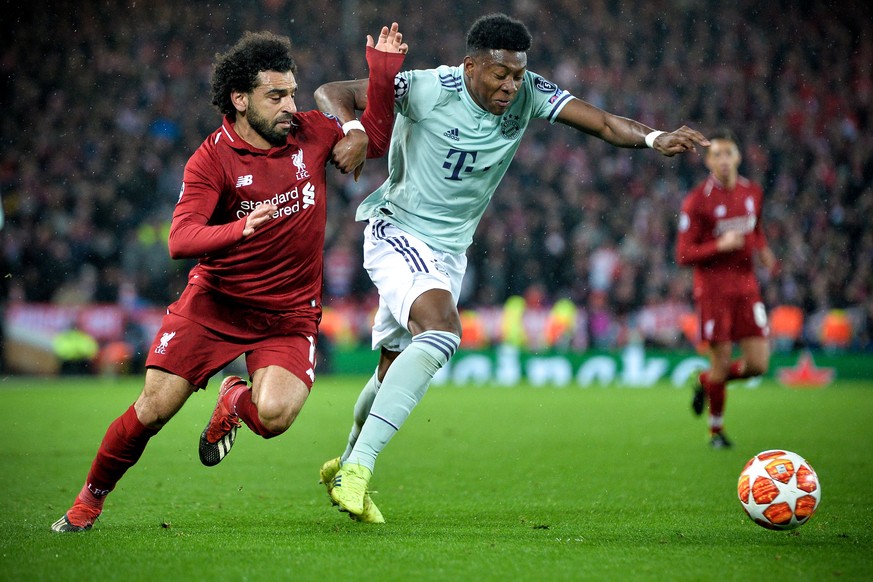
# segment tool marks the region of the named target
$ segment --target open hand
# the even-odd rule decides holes
[[[270,220],[272,219],[273,215],[277,210],[277,206],[273,204],[261,204],[250,213],[249,213],[246,219],[246,224],[242,233],[244,237],[249,236]]]
[[[367,35],[367,46],[371,47],[383,52],[406,54],[408,51],[408,45],[403,42],[402,33],[398,31],[399,25],[395,22],[389,27],[383,26],[379,36],[378,42],[374,42],[373,36]]]
[[[717,239],[716,243],[717,249],[723,252],[729,252],[741,249],[745,246],[745,236],[741,231],[731,230],[724,233]]]

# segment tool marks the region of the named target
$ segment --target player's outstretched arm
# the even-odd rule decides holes
[[[353,171],[356,181],[360,174],[366,157],[380,157],[387,150],[393,119],[393,79],[403,61],[403,57],[409,50],[399,30],[399,25],[395,22],[390,27],[383,26],[377,40],[367,35],[367,59],[370,69],[370,79],[327,83],[317,89],[314,96],[320,110],[334,115],[344,124],[356,120],[356,111],[364,111],[361,121],[367,132],[351,128],[344,138],[337,143],[332,152],[332,163],[344,173]],[[376,55],[385,55],[381,59]]]
[[[342,124],[356,118],[356,111],[365,111],[367,104],[368,79],[329,82],[322,85],[315,91],[314,98],[319,110],[335,115]],[[405,55],[408,51],[408,45],[402,39],[402,35],[398,29],[398,25],[395,21],[390,28],[384,25],[376,42],[371,35],[367,35],[367,47],[384,53]]]
[[[695,151],[696,146],[709,147],[710,141],[699,132],[688,127],[684,126],[672,132],[658,132],[637,121],[609,113],[581,99],[572,99],[557,116],[557,121],[605,141],[618,147],[637,148],[651,147],[666,157],[689,151]]]
[[[329,82],[318,87],[314,94],[314,99],[319,110],[334,115],[343,123],[355,119],[355,112],[366,108],[366,92],[368,83],[367,79]]]
[[[646,145],[649,145],[648,141],[652,141],[651,147],[660,153],[666,156],[671,157],[677,154],[692,151],[696,151],[696,146],[708,147],[710,144],[709,140],[698,131],[684,125],[678,129],[671,132],[649,132],[654,137],[646,138]]]

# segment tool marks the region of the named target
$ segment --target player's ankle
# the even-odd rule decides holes
[[[76,498],[76,503],[80,503],[101,511],[106,498],[106,494],[99,496],[92,493],[87,484],[86,484],[79,493]]]

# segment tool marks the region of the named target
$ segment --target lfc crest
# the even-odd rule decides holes
[[[292,155],[292,162],[297,169],[296,178],[300,180],[307,178],[310,176],[303,159],[303,150],[301,149]]]

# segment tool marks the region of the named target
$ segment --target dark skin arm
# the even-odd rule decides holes
[[[594,106],[580,99],[573,99],[562,109],[557,118],[558,122],[603,140],[615,146],[630,148],[647,148],[645,138],[653,129],[634,120],[609,113]],[[662,133],[654,140],[654,149],[667,157],[689,151],[694,151],[697,145],[706,147],[711,144],[701,133],[685,126],[674,131]]]
[[[356,118],[356,110],[365,110],[367,102],[367,93],[368,80],[360,80],[333,82],[321,86],[315,91],[314,96],[318,108],[322,111],[329,112],[338,117],[341,124]],[[353,128],[334,148],[332,154],[332,163],[345,174],[354,167],[354,180],[358,179],[364,165],[364,157],[368,143],[368,139],[365,132]]]
[[[341,124],[356,119],[356,111],[364,111],[368,105],[367,91],[369,83],[368,79],[327,83],[319,87],[314,94],[315,101],[320,110],[334,115],[339,119]],[[354,167],[354,178],[357,180],[363,168],[368,140],[364,132],[352,129],[334,148],[332,154],[332,163],[345,174]],[[389,27],[382,27],[378,39],[374,40],[372,36],[367,35],[367,46],[382,52],[406,54],[409,46],[404,42],[396,22]]]
[[[314,99],[319,110],[329,112],[339,118],[341,124],[356,118],[356,111],[361,111],[365,109],[367,104],[367,92],[368,80],[364,79],[331,82],[320,86],[314,93]]]

